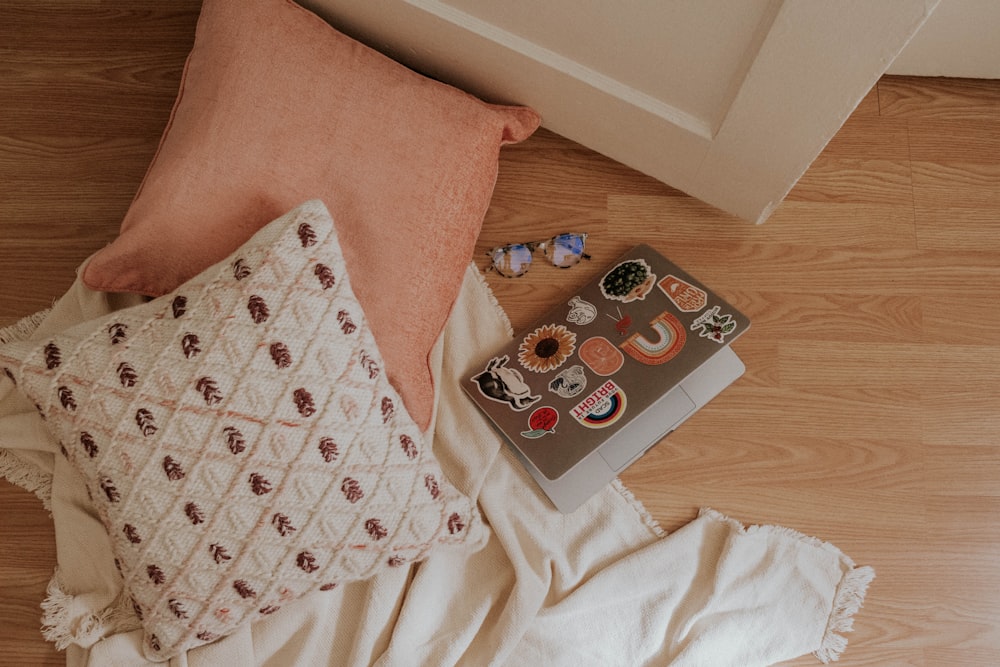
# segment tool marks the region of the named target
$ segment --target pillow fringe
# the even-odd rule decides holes
[[[64,650],[71,644],[90,645],[102,636],[103,623],[98,614],[90,613],[80,618],[74,617],[72,610],[74,597],[63,590],[60,574],[57,568],[47,587],[46,598],[41,604],[43,612],[41,630],[44,638],[53,643],[58,650]]]
[[[52,476],[35,466],[22,460],[8,450],[0,448],[0,477],[4,478],[10,483],[36,495],[42,503],[45,509],[51,512]]]
[[[12,325],[0,329],[0,344],[10,343],[24,340],[31,336],[38,327],[51,313],[51,309],[46,309],[22,318],[17,322]]]
[[[51,511],[52,476],[20,458],[4,448],[0,442],[0,477],[4,478],[12,484],[36,495],[41,501],[46,510]],[[51,307],[22,318],[14,324],[0,328],[0,345],[22,341],[28,339],[51,313]]]
[[[123,588],[109,606],[99,612],[85,612],[79,615],[74,613],[75,597],[64,590],[64,585],[57,567],[47,587],[46,598],[41,604],[43,612],[41,633],[46,640],[53,643],[58,650],[65,650],[71,643],[85,648],[110,635],[137,629],[142,626],[131,607],[131,602]]]

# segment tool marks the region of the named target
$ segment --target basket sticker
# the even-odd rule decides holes
[[[531,389],[525,382],[519,371],[508,367],[509,357],[505,355],[490,360],[484,370],[471,378],[485,398],[502,403],[507,403],[514,411],[523,411],[541,399],[540,395],[531,395]]]
[[[573,296],[568,303],[571,308],[566,318],[569,323],[582,326],[592,323],[597,316],[597,308],[592,304],[582,299],[578,296]]]
[[[587,428],[596,429],[605,428],[619,421],[626,410],[627,402],[625,392],[612,380],[608,380],[571,410],[571,414],[576,421]]]
[[[644,300],[655,284],[656,276],[647,262],[642,259],[632,259],[621,262],[610,270],[601,280],[599,284],[601,292],[607,299],[619,301],[626,303],[638,300]]]
[[[728,314],[719,315],[720,307],[715,306],[694,320],[690,328],[693,331],[698,331],[700,337],[708,338],[721,345],[724,341],[725,337],[733,332],[737,327],[737,322]]]
[[[546,406],[535,409],[529,417],[529,430],[521,432],[521,436],[530,439],[536,439],[546,435],[555,433],[555,427],[558,423],[559,419],[559,413],[552,407]]]
[[[619,371],[624,363],[624,355],[619,349],[604,337],[599,336],[588,339],[581,344],[578,353],[581,360],[592,371],[598,375],[609,376]]]
[[[707,303],[707,295],[705,291],[671,274],[662,279],[657,285],[681,312],[697,312],[703,309]]]
[[[620,346],[629,356],[645,365],[659,365],[670,361],[681,351],[685,344],[687,335],[683,325],[675,316],[664,310],[649,323],[657,337],[654,341],[647,338],[641,333],[634,333]]]

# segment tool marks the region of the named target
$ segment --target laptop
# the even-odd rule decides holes
[[[558,510],[569,514],[743,374],[746,367],[729,346],[751,326],[748,318],[649,245],[639,245],[624,254],[565,302],[558,305],[507,344],[473,366],[463,379],[463,389],[507,440],[515,454]]]

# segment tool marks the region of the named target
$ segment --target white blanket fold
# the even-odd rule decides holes
[[[421,564],[303,598],[217,642],[193,650],[170,661],[177,666],[400,665],[679,665],[768,665],[812,652],[823,662],[835,660],[846,645],[845,637],[874,572],[858,567],[836,548],[782,527],[745,527],[709,509],[667,537],[620,482],[609,486],[570,516],[555,511],[459,387],[471,364],[510,337],[509,324],[474,266],[469,267],[461,294],[432,360],[439,393],[432,446],[446,473],[459,489],[477,499],[492,531],[486,547],[475,554],[435,553]],[[32,407],[5,381],[0,392],[0,473],[50,503],[56,531],[58,567],[44,605],[46,636],[66,651],[69,665],[143,665],[138,624],[122,593],[104,530],[88,502],[82,483],[62,457]],[[0,338],[41,337],[133,303],[137,297],[111,297],[89,291],[78,282],[51,311],[0,333]]]

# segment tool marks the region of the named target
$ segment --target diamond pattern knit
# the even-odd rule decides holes
[[[145,651],[150,659],[163,660],[187,648],[216,639],[302,595],[422,559],[437,545],[475,546],[484,536],[476,506],[449,483],[383,372],[381,357],[349,282],[332,221],[322,203],[313,200],[271,223],[231,256],[165,296],[71,330],[42,343],[19,343],[0,348],[2,369],[38,407],[72,464],[82,473],[98,513],[111,538],[118,567],[146,631]]]

